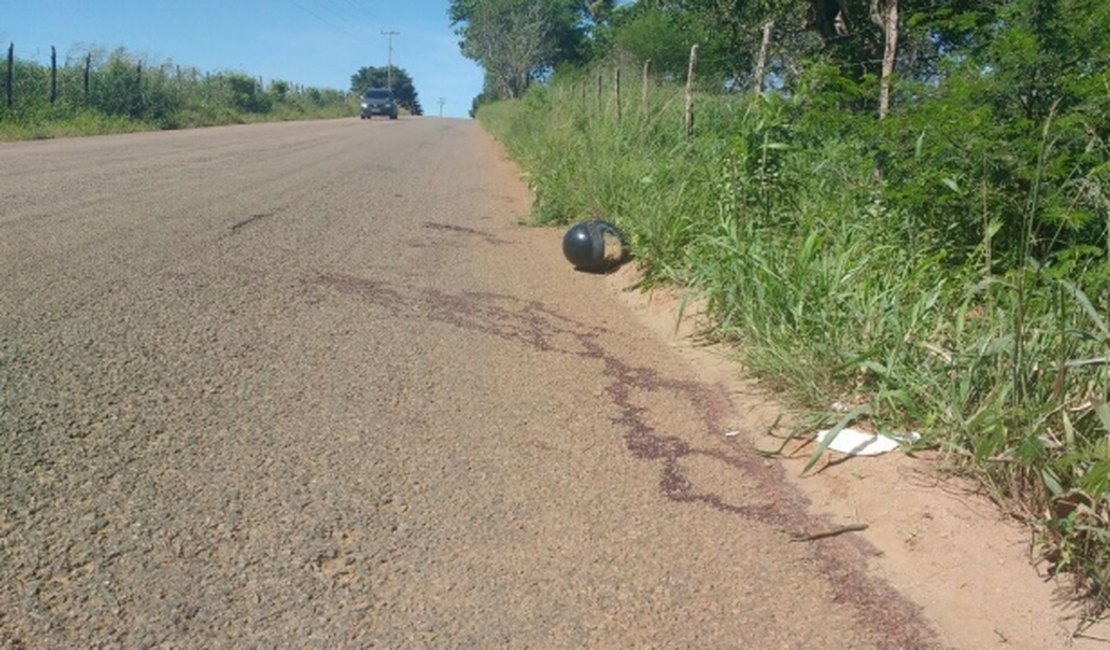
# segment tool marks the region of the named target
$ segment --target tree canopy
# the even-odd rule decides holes
[[[392,77],[392,89],[399,105],[410,111],[413,115],[423,115],[423,109],[421,105],[412,79],[405,69],[393,66],[391,71],[386,65],[379,67],[361,67],[351,78],[351,92],[360,93],[369,88],[383,88],[390,87],[390,77]]]
[[[562,64],[584,63],[599,52],[594,49],[604,33],[603,28],[614,5],[614,0],[597,0],[591,3],[584,0],[451,0],[448,14],[461,39],[460,47],[463,54],[479,63],[486,71],[486,84],[483,95],[490,97],[518,97],[535,81]]]

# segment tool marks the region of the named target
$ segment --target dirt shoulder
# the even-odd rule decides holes
[[[1047,576],[1045,564],[1036,562],[1033,532],[1000,510],[974,483],[944,472],[940,459],[927,454],[913,458],[897,452],[877,457],[851,457],[833,452],[826,455],[809,474],[801,475],[815,445],[791,444],[781,462],[786,479],[806,497],[813,517],[826,520],[831,530],[843,525],[866,524],[867,529],[858,534],[869,574],[883,579],[916,605],[938,633],[943,644],[961,648],[1104,648],[1110,645],[1110,621],[1089,622],[1069,580]],[[704,380],[725,384],[732,400],[734,419],[724,432],[734,444],[769,451],[781,449],[783,438],[768,432],[785,408],[756,381],[745,377],[732,349],[699,341],[698,332],[706,324],[688,304],[679,323],[681,298],[677,290],[631,291],[640,276],[632,264],[604,278],[609,287],[641,322],[704,374]]]

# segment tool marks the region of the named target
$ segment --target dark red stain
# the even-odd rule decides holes
[[[607,328],[585,324],[557,313],[538,301],[489,292],[446,293],[432,289],[406,289],[404,293],[384,282],[344,275],[326,274],[310,279],[308,284],[328,287],[382,307],[420,313],[427,319],[542,351],[604,361],[603,375],[610,381],[604,390],[619,412],[611,421],[623,430],[624,444],[634,458],[661,463],[659,490],[667,498],[678,503],[700,503],[719,511],[788,531],[823,528],[827,523],[806,516],[807,500],[786,484],[781,466],[764,464],[764,459],[739,446],[735,452],[694,446],[679,437],[658,433],[646,420],[644,408],[635,404],[634,395],[640,392],[667,392],[688,399],[702,415],[701,425],[707,433],[722,431],[722,419],[731,406],[724,387],[664,377],[653,368],[631,365],[607,351],[598,336],[613,333]],[[831,538],[811,543],[839,602],[850,603],[870,616],[859,616],[860,626],[876,634],[878,647],[901,648],[925,648],[937,646],[915,607],[883,582],[867,577],[865,556],[878,554],[876,550],[856,535],[838,539]],[[730,503],[718,494],[699,491],[684,474],[679,461],[696,456],[711,458],[735,469],[760,497],[759,504],[746,505]]]

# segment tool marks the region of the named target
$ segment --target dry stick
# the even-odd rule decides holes
[[[790,537],[790,541],[813,541],[816,539],[824,539],[827,537],[832,537],[859,530],[867,530],[867,524],[848,524],[850,525],[832,528],[818,532],[808,532],[804,531],[798,532],[791,532]]]
[[[691,47],[686,87],[685,116],[685,135],[690,138],[693,134],[694,119],[693,108],[693,86],[696,68],[697,60],[698,45],[696,44]]]

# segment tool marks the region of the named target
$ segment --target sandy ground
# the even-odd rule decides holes
[[[816,447],[815,442],[783,444],[790,428],[776,418],[790,413],[760,382],[744,374],[737,350],[726,345],[706,343],[702,333],[708,325],[696,296],[668,288],[646,292],[631,290],[641,277],[632,263],[605,278],[609,287],[642,323],[703,373],[704,380],[725,384],[735,407],[726,436],[737,429],[748,435],[732,439],[739,445],[781,454],[786,479],[803,493],[814,516],[824,520],[828,529],[851,524],[865,524],[858,549],[870,575],[880,576],[919,606],[945,645],[958,648],[1110,648],[1110,622],[1090,620],[1086,603],[1077,597],[1073,581],[1049,575],[1047,565],[1038,561],[1033,531],[1007,515],[972,482],[949,473],[940,457],[925,451],[912,458],[897,452],[875,457],[855,457],[828,451],[809,473],[802,473]]]
[[[574,273],[560,256],[560,231],[520,227],[530,199],[514,168],[474,122],[425,118],[265,125],[0,145],[5,172],[0,198],[0,645],[11,647],[750,647],[755,648],[1061,647],[1066,640],[1048,589],[1022,561],[1021,535],[990,511],[969,509],[906,477],[904,458],[843,464],[814,480],[794,481],[795,469],[754,454],[761,422],[778,408],[707,351],[665,334],[652,303],[618,290],[622,277]],[[797,543],[795,536],[849,520],[872,528],[817,541]]]

